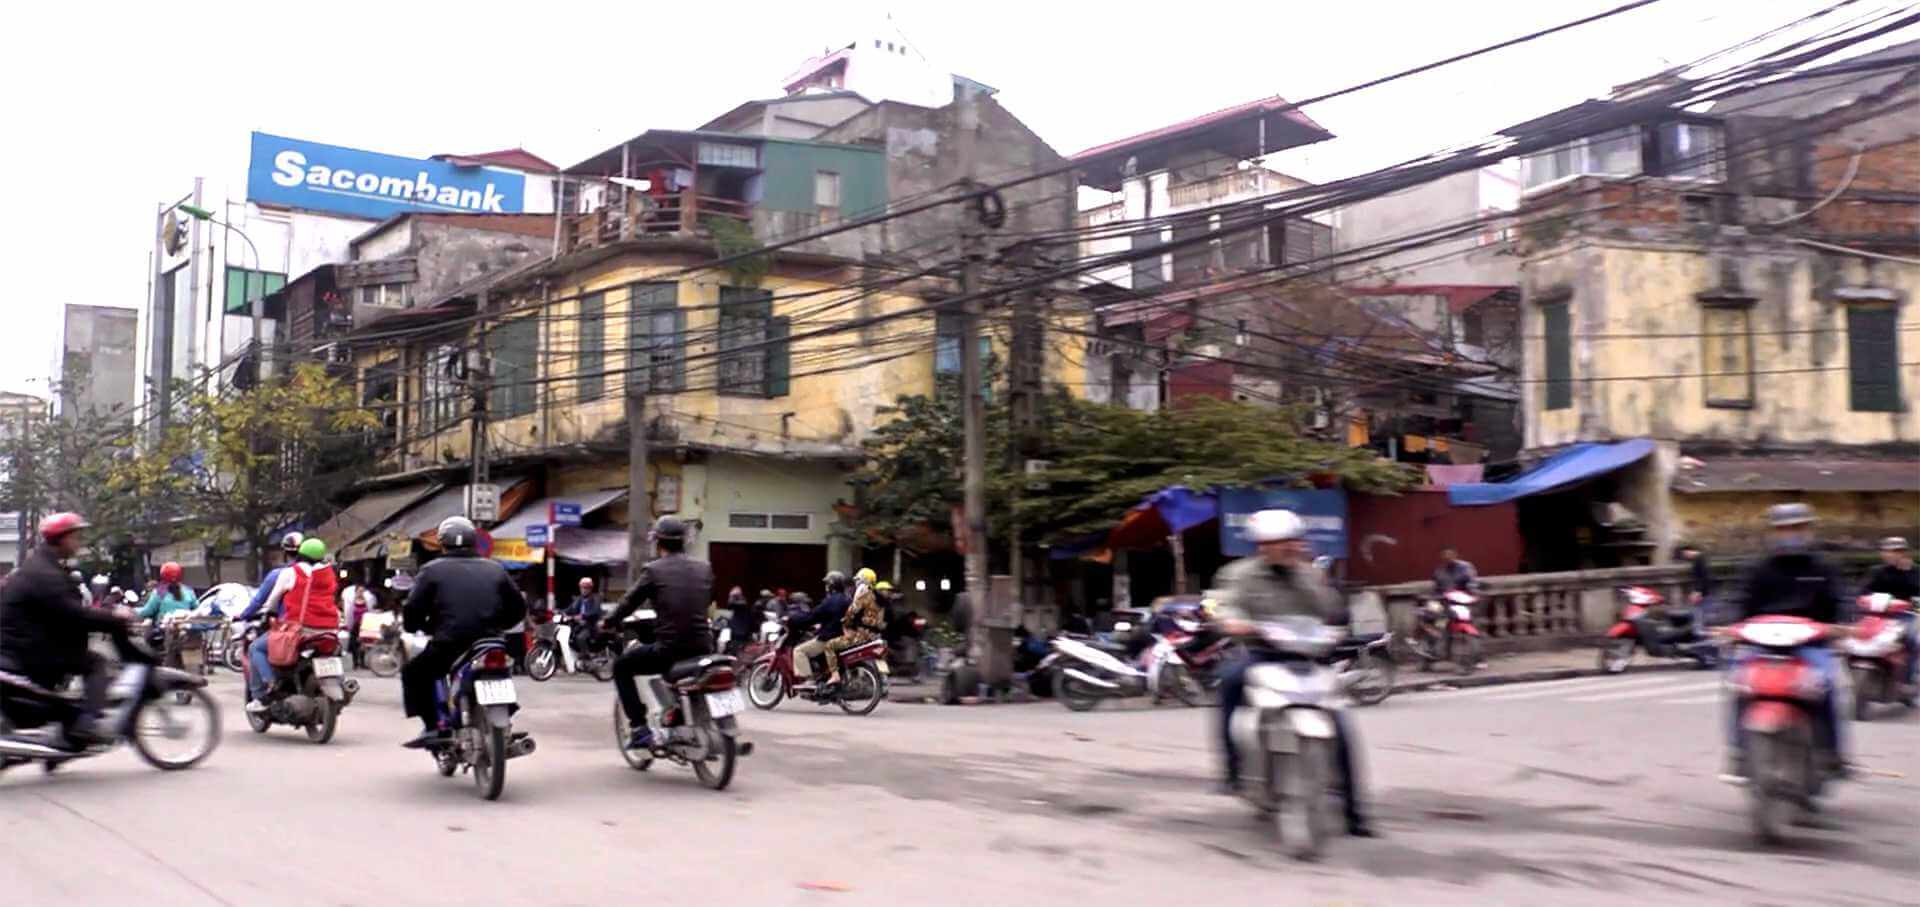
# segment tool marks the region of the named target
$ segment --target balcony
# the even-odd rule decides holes
[[[705,221],[709,218],[722,218],[751,226],[752,204],[741,200],[699,195],[693,188],[674,194],[627,192],[613,202],[587,214],[572,216],[566,220],[564,232],[565,251],[571,252],[629,240],[695,235],[706,232]]]
[[[1258,170],[1235,170],[1222,173],[1210,178],[1173,185],[1168,188],[1169,204],[1174,211],[1200,207],[1236,199],[1255,196],[1263,191],[1271,192],[1281,188],[1277,180],[1269,179],[1263,185],[1262,176],[1274,177],[1274,174],[1263,174]]]

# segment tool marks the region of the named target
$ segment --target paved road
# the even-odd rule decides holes
[[[890,704],[861,720],[801,704],[746,716],[759,750],[726,793],[702,790],[684,768],[632,773],[611,749],[611,687],[580,679],[521,685],[540,752],[511,764],[505,800],[483,804],[464,778],[439,779],[424,756],[396,748],[409,729],[398,714],[395,682],[370,679],[333,744],[317,747],[285,728],[254,736],[240,719],[237,684],[224,674],[215,691],[227,705],[225,745],[199,769],[163,775],[122,752],[47,776],[28,766],[0,776],[0,881],[14,904],[259,905],[606,904],[692,893],[703,903],[892,905],[1142,903],[1152,896],[1216,904],[1913,904],[1919,891],[1920,723],[1907,713],[1851,730],[1868,779],[1841,787],[1827,813],[1837,830],[1811,832],[1781,851],[1760,851],[1748,841],[1740,791],[1715,783],[1721,722],[1712,676],[1688,673],[1601,678],[1400,697],[1360,715],[1384,839],[1337,841],[1324,862],[1305,866],[1277,856],[1268,830],[1239,802],[1209,794],[1212,710],[1114,708],[1074,715],[1051,703],[966,709]],[[289,843],[305,858],[299,869],[274,865]]]

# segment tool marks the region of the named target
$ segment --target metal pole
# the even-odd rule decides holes
[[[557,569],[558,527],[556,517],[556,504],[550,496],[547,509],[548,541],[546,548],[546,597],[548,610],[554,610],[556,585],[555,580],[555,573]]]
[[[196,217],[192,222],[190,239],[188,313],[192,311],[192,303],[197,300],[201,277],[201,252],[202,228],[200,219]],[[198,344],[200,331],[189,322],[187,350],[188,373],[190,376],[200,363]],[[202,198],[203,178],[195,176],[192,203],[195,209],[202,209]]]
[[[629,360],[625,375],[624,415],[628,431],[628,535],[629,553],[627,571],[629,587],[636,578],[639,570],[649,558],[648,539],[654,517],[648,475],[650,451],[645,401],[646,385],[651,367],[648,353],[629,339]],[[630,299],[629,306],[637,304],[637,300]]]
[[[1011,674],[1011,637],[1010,602],[998,600],[991,581],[988,543],[989,531],[986,499],[985,378],[980,347],[980,321],[985,307],[976,294],[981,285],[980,265],[982,258],[980,224],[964,229],[961,237],[963,298],[961,346],[964,452],[964,501],[967,547],[965,560],[967,593],[980,630],[979,662],[983,681],[996,689],[1007,683]],[[958,164],[963,180],[972,185],[976,165],[975,152],[978,112],[976,100],[968,94],[960,101],[959,122]]]

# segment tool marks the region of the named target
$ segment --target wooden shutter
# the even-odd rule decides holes
[[[1543,317],[1545,346],[1545,410],[1570,408],[1572,404],[1572,383],[1570,323],[1569,302],[1544,303],[1539,307]]]
[[[790,319],[784,316],[769,318],[766,331],[767,353],[765,372],[765,386],[767,397],[781,397],[789,394],[791,379]]]
[[[1898,412],[1901,408],[1897,335],[1897,311],[1893,306],[1851,305],[1847,310],[1851,410],[1865,412]]]

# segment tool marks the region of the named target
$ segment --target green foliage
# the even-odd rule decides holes
[[[749,255],[763,246],[754,235],[750,224],[737,219],[715,215],[704,215],[701,221],[713,238],[716,257],[724,258],[739,255],[747,256],[725,266],[732,286],[758,287],[771,269],[771,255]]]
[[[93,525],[89,548],[82,556],[79,568],[88,572],[112,572],[114,552],[130,543],[140,527],[138,504],[113,490],[112,478],[131,455],[132,434],[125,408],[80,411],[71,408],[58,419],[35,417],[28,431],[12,431],[0,447],[0,461],[6,474],[0,477],[0,508],[21,514],[23,536],[32,532],[32,519],[62,510],[82,513]],[[72,400],[61,387],[55,391]]]

